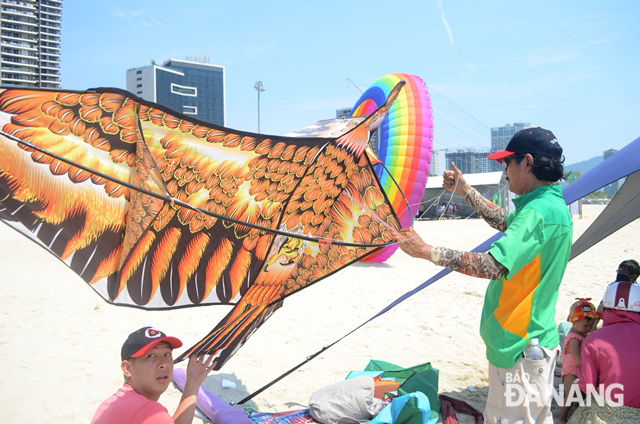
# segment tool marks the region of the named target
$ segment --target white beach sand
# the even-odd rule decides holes
[[[53,422],[89,422],[99,404],[121,386],[120,348],[127,335],[139,327],[151,325],[180,338],[188,347],[206,334],[229,310],[228,305],[157,312],[108,305],[61,262],[7,226],[0,224],[0,261],[4,291],[0,299],[1,328],[0,361],[4,369],[0,381],[4,422],[34,423]],[[479,319],[487,281],[452,273],[362,328],[250,401],[248,405],[263,411],[280,411],[305,408],[311,394],[317,389],[344,379],[349,371],[363,369],[370,359],[379,359],[406,366],[429,362],[440,371],[440,392],[466,400],[482,411],[487,391],[487,364],[483,343],[478,334]],[[221,397],[236,401],[258,389],[320,349],[346,334],[404,293],[416,287],[441,269],[428,262],[417,260],[399,252],[383,265],[357,264],[292,296],[249,340],[221,370],[209,376],[204,384]],[[598,302],[607,283],[614,279],[617,265],[624,259],[640,259],[640,220],[632,223],[571,262],[565,275],[557,305],[557,322],[564,321],[575,297],[591,297]],[[469,251],[496,232],[480,219],[419,222],[415,227],[428,243]],[[604,206],[583,206],[584,218],[574,220],[574,241],[589,226]],[[160,400],[173,413],[181,394],[171,386]],[[222,389],[222,378],[235,381],[237,389]],[[473,422],[460,414],[460,422]]]

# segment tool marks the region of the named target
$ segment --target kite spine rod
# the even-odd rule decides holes
[[[240,405],[245,403],[287,376],[322,353],[329,348],[341,340],[342,338],[328,346],[324,347],[315,353],[307,357],[306,359],[283,374],[258,390],[252,393],[238,402],[231,401],[230,404],[233,405]]]
[[[270,228],[247,222],[242,221],[212,212],[200,209],[178,199],[168,196],[156,193],[120,180],[95,170],[91,169],[68,159],[47,151],[26,141],[20,139],[1,130],[0,131],[2,135],[18,143],[68,164],[128,188],[167,202],[184,207],[193,211],[234,223],[267,232],[317,243],[351,247],[362,247],[366,248],[371,247],[379,248],[395,244],[395,242],[388,242],[377,244],[372,244],[354,243],[317,237],[311,237]]]
[[[411,218],[411,228],[413,228],[415,223],[414,214],[410,204],[404,193],[400,187],[396,180],[388,169],[384,164],[385,163],[381,162],[378,164],[381,165],[387,173],[391,179],[402,196],[409,211]]]

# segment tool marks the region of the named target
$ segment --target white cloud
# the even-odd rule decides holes
[[[335,110],[338,106],[335,105],[353,105],[356,99],[352,96],[337,96],[339,97],[318,98],[311,100],[307,100],[291,103],[281,105],[280,109],[294,111],[314,111]]]
[[[574,53],[570,53],[559,49],[546,48],[544,49],[537,49],[524,56],[516,57],[509,59],[507,63],[513,64],[517,64],[519,63],[529,67],[536,67],[545,64],[554,64],[571,61],[577,59],[578,55]]]
[[[163,29],[173,30],[172,26],[158,19],[152,14],[145,10],[118,10],[114,12],[115,16],[125,21],[130,25],[143,26],[150,29],[159,28],[165,28]]]
[[[437,4],[439,10],[440,10],[443,23],[447,31],[449,37],[450,43],[455,53],[455,46],[453,37],[452,32],[446,18],[443,7],[442,2],[442,0],[436,0],[436,4]]]
[[[604,115],[599,115],[599,119],[596,119],[592,116],[585,117],[584,120],[575,125],[572,129],[573,132],[593,132],[594,129],[610,127],[614,124],[617,125],[623,122],[629,118],[633,118],[637,117],[640,110],[640,106],[636,106],[631,108],[622,110],[617,109]]]
[[[498,60],[494,62],[478,63],[469,63],[465,64],[465,68],[471,72],[484,69],[495,68],[504,68],[505,66],[520,67],[538,67],[544,65],[550,65],[573,62],[579,59],[580,55],[571,51],[560,49],[548,48],[534,50],[527,54]],[[593,41],[594,44],[607,42],[607,40]]]
[[[607,37],[609,38],[597,39],[586,42],[586,47],[592,46],[595,45],[599,45],[609,43],[613,41],[615,37]]]
[[[587,70],[567,73],[551,73],[526,81],[520,81],[519,84],[502,83],[496,84],[478,84],[471,81],[467,83],[456,80],[451,80],[429,85],[437,91],[448,97],[456,98],[461,97],[468,97],[466,98],[506,95],[510,96],[517,95],[528,95],[537,96],[546,91],[564,87],[577,83],[595,79],[598,76]]]
[[[260,44],[256,43],[244,46],[243,51],[242,57],[247,60],[253,59],[258,56],[261,56],[265,54],[270,53],[276,50],[278,43],[273,41]]]

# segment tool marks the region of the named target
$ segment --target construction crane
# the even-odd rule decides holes
[[[349,78],[347,78],[347,81],[351,82],[352,85],[359,91],[361,92],[359,93],[363,93],[363,91]]]

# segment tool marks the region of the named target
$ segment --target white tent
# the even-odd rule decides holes
[[[441,203],[458,205],[458,217],[463,217],[472,216],[475,212],[471,206],[459,195],[451,193],[443,188],[443,176],[430,176],[427,183],[422,203],[419,208],[415,207],[418,216],[422,219],[436,219],[436,206]],[[467,182],[487,198],[492,199],[497,192],[501,191],[504,186],[503,172],[492,172],[488,173],[465,174],[464,177]]]

